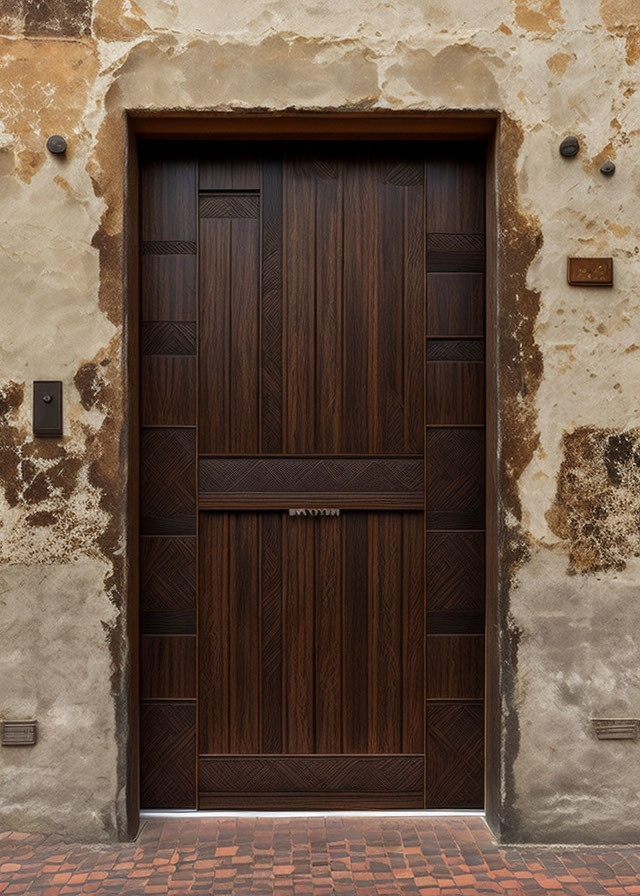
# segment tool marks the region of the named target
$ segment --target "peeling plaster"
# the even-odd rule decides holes
[[[102,838],[123,835],[126,752],[125,509],[126,456],[122,356],[124,175],[127,110],[331,109],[496,110],[501,113],[499,144],[499,305],[500,585],[502,718],[500,824],[505,838],[561,841],[633,839],[637,802],[620,783],[625,768],[638,769],[633,747],[593,741],[587,719],[594,714],[639,715],[638,651],[629,634],[638,590],[637,478],[625,439],[637,439],[639,370],[640,166],[638,159],[640,16],[636,0],[475,0],[396,0],[323,5],[311,0],[247,0],[239,6],[214,0],[94,0],[37,1],[7,0],[0,7],[2,90],[0,101],[0,266],[3,342],[0,358],[0,513],[3,569],[0,715],[38,715],[42,738],[35,750],[3,759],[0,824]],[[64,438],[34,441],[30,433],[31,382],[56,377],[64,383]],[[571,289],[564,276],[567,254],[613,255],[616,287],[609,291]],[[572,161],[559,158],[558,143],[569,132],[580,137],[582,152]],[[46,138],[54,132],[68,138],[66,158],[46,153]],[[616,159],[617,174],[607,181],[597,170],[605,158]],[[596,502],[606,510],[596,529],[586,530]],[[72,741],[77,725],[82,729],[82,756]]]

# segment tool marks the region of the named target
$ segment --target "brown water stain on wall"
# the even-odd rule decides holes
[[[522,28],[530,32],[539,32],[545,34],[553,34],[565,21],[562,14],[561,0],[511,0],[514,4],[516,23]]]
[[[505,571],[510,579],[529,555],[529,537],[520,525],[522,512],[519,490],[519,479],[530,462],[539,443],[535,398],[543,373],[542,353],[535,339],[535,326],[540,307],[540,293],[527,286],[527,272],[543,241],[538,219],[522,212],[519,203],[516,162],[523,137],[522,129],[518,123],[504,116],[501,124],[500,145],[500,181],[499,206],[501,233],[499,256],[501,280],[498,314],[498,357],[501,428],[499,491],[501,502],[501,553]]]
[[[550,529],[568,544],[570,573],[590,573],[624,569],[630,558],[640,556],[640,428],[621,431],[586,426],[563,436],[563,459],[558,475],[556,497],[546,516]]]

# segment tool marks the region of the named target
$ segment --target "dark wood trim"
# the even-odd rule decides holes
[[[485,557],[485,633],[485,810],[488,823],[495,834],[499,837],[500,782],[500,690],[498,582],[499,563],[498,558],[498,456],[499,452],[498,431],[498,410],[499,406],[497,376],[498,362],[497,344],[498,294],[498,153],[499,123],[487,147],[485,205],[486,222],[485,329],[486,333],[485,456],[485,512],[486,516]]]
[[[125,609],[129,652],[128,679],[128,729],[126,781],[126,803],[127,819],[126,830],[122,833],[129,839],[134,839],[138,833],[140,805],[140,759],[139,614],[139,337],[139,260],[140,236],[139,196],[139,173],[137,142],[133,129],[128,121],[127,133],[124,188],[125,194],[125,219],[123,324],[126,453],[127,496],[128,506],[126,526],[127,532],[127,589]]]
[[[127,534],[127,631],[129,643],[128,733],[126,783],[127,837],[135,838],[139,825],[139,650],[138,515],[139,481],[138,458],[139,253],[140,249],[138,159],[138,141],[205,139],[306,140],[486,140],[488,145],[486,207],[486,255],[487,337],[486,382],[487,390],[486,495],[487,568],[486,579],[486,804],[487,820],[498,835],[500,779],[499,736],[500,709],[498,644],[499,630],[498,597],[497,426],[496,327],[498,278],[497,261],[497,165],[499,117],[498,112],[458,113],[258,113],[159,113],[131,110],[127,119],[127,150],[125,176],[125,235],[124,334],[126,385],[127,492],[128,496]],[[332,805],[325,795],[316,808],[422,808],[422,795],[340,795]],[[241,800],[204,793],[199,808],[243,808]],[[266,802],[247,793],[245,807],[269,809],[283,808],[276,799],[264,794]],[[300,794],[301,806],[312,807],[308,794]],[[291,806],[291,794],[287,795],[287,806]]]
[[[375,810],[379,811],[390,810],[423,809],[423,793],[410,792],[391,793],[329,793],[325,794],[298,792],[300,793],[271,794],[247,793],[240,795],[200,792],[198,796],[198,809],[203,810],[221,810],[288,811],[295,810],[306,811]]]
[[[353,113],[349,112],[328,114],[311,112],[301,113],[196,113],[178,112],[153,114],[131,111],[128,119],[140,139],[237,139],[336,140],[383,139],[394,140],[420,139],[441,140],[487,139],[494,133],[498,112],[454,113],[437,113],[421,112],[407,113],[387,112]]]

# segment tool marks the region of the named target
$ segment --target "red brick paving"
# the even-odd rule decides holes
[[[339,817],[273,818],[146,819],[136,843],[89,846],[62,841],[59,837],[11,832],[0,834],[0,894],[37,894],[41,896],[140,894],[205,894],[245,896],[306,896],[367,896],[396,896],[450,896],[484,894],[573,894],[577,896],[640,894],[640,848],[600,849],[498,848],[481,817]]]

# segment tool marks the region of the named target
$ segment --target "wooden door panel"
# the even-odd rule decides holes
[[[206,513],[200,516],[200,648],[200,752],[204,754],[241,753],[416,753],[422,750],[422,697],[423,689],[422,521],[419,513],[343,513],[340,517],[311,518],[291,517],[286,513]],[[354,736],[354,718],[361,730]]]
[[[143,798],[147,806],[193,806],[198,753],[199,807],[326,808],[474,807],[481,804],[484,570],[484,158],[477,145],[275,144],[201,147],[198,160],[172,148],[151,151],[142,171],[141,320],[141,562]],[[340,509],[340,516],[290,517],[289,508]]]

